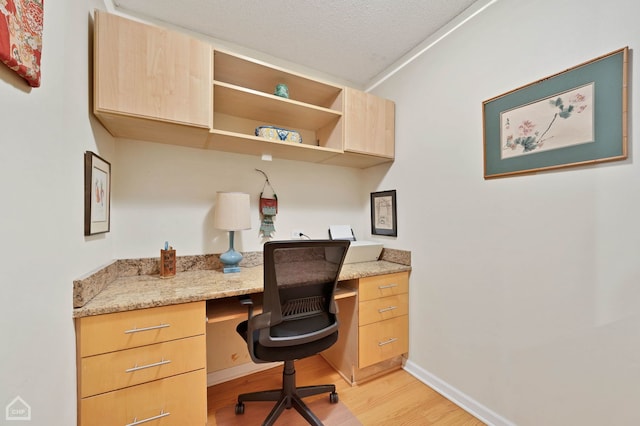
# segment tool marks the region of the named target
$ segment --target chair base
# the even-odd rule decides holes
[[[235,414],[244,414],[244,402],[251,401],[276,401],[275,405],[263,423],[263,426],[269,426],[274,424],[276,420],[285,409],[295,408],[311,425],[322,426],[323,424],[302,400],[302,398],[323,393],[330,393],[330,403],[338,403],[338,396],[335,385],[331,384],[299,387],[296,387],[294,360],[284,361],[283,378],[283,388],[238,395],[238,401],[235,408]]]

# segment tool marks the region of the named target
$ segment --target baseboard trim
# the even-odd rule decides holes
[[[436,376],[420,367],[411,361],[407,359],[404,369],[410,374],[443,396],[488,425],[495,426],[516,426],[514,423],[494,412],[488,408]]]

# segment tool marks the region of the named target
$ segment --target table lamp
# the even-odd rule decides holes
[[[217,192],[216,197],[216,202],[214,210],[214,228],[229,231],[229,250],[220,255],[220,261],[224,264],[223,273],[240,272],[239,262],[244,258],[241,253],[234,250],[234,231],[251,229],[250,210],[250,201],[249,194],[237,192]]]

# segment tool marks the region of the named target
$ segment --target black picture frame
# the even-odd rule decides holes
[[[84,235],[87,236],[109,232],[110,230],[110,206],[111,184],[111,167],[110,163],[91,151],[86,151],[84,155],[84,225]]]
[[[371,209],[371,233],[374,235],[393,236],[397,236],[397,218],[396,195],[396,190],[389,190],[387,191],[372,192],[370,195]]]

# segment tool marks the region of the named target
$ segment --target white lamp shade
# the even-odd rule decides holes
[[[230,231],[242,230],[251,228],[250,207],[250,199],[249,194],[237,192],[217,192],[216,197],[216,203],[214,209],[214,227],[218,229]]]

